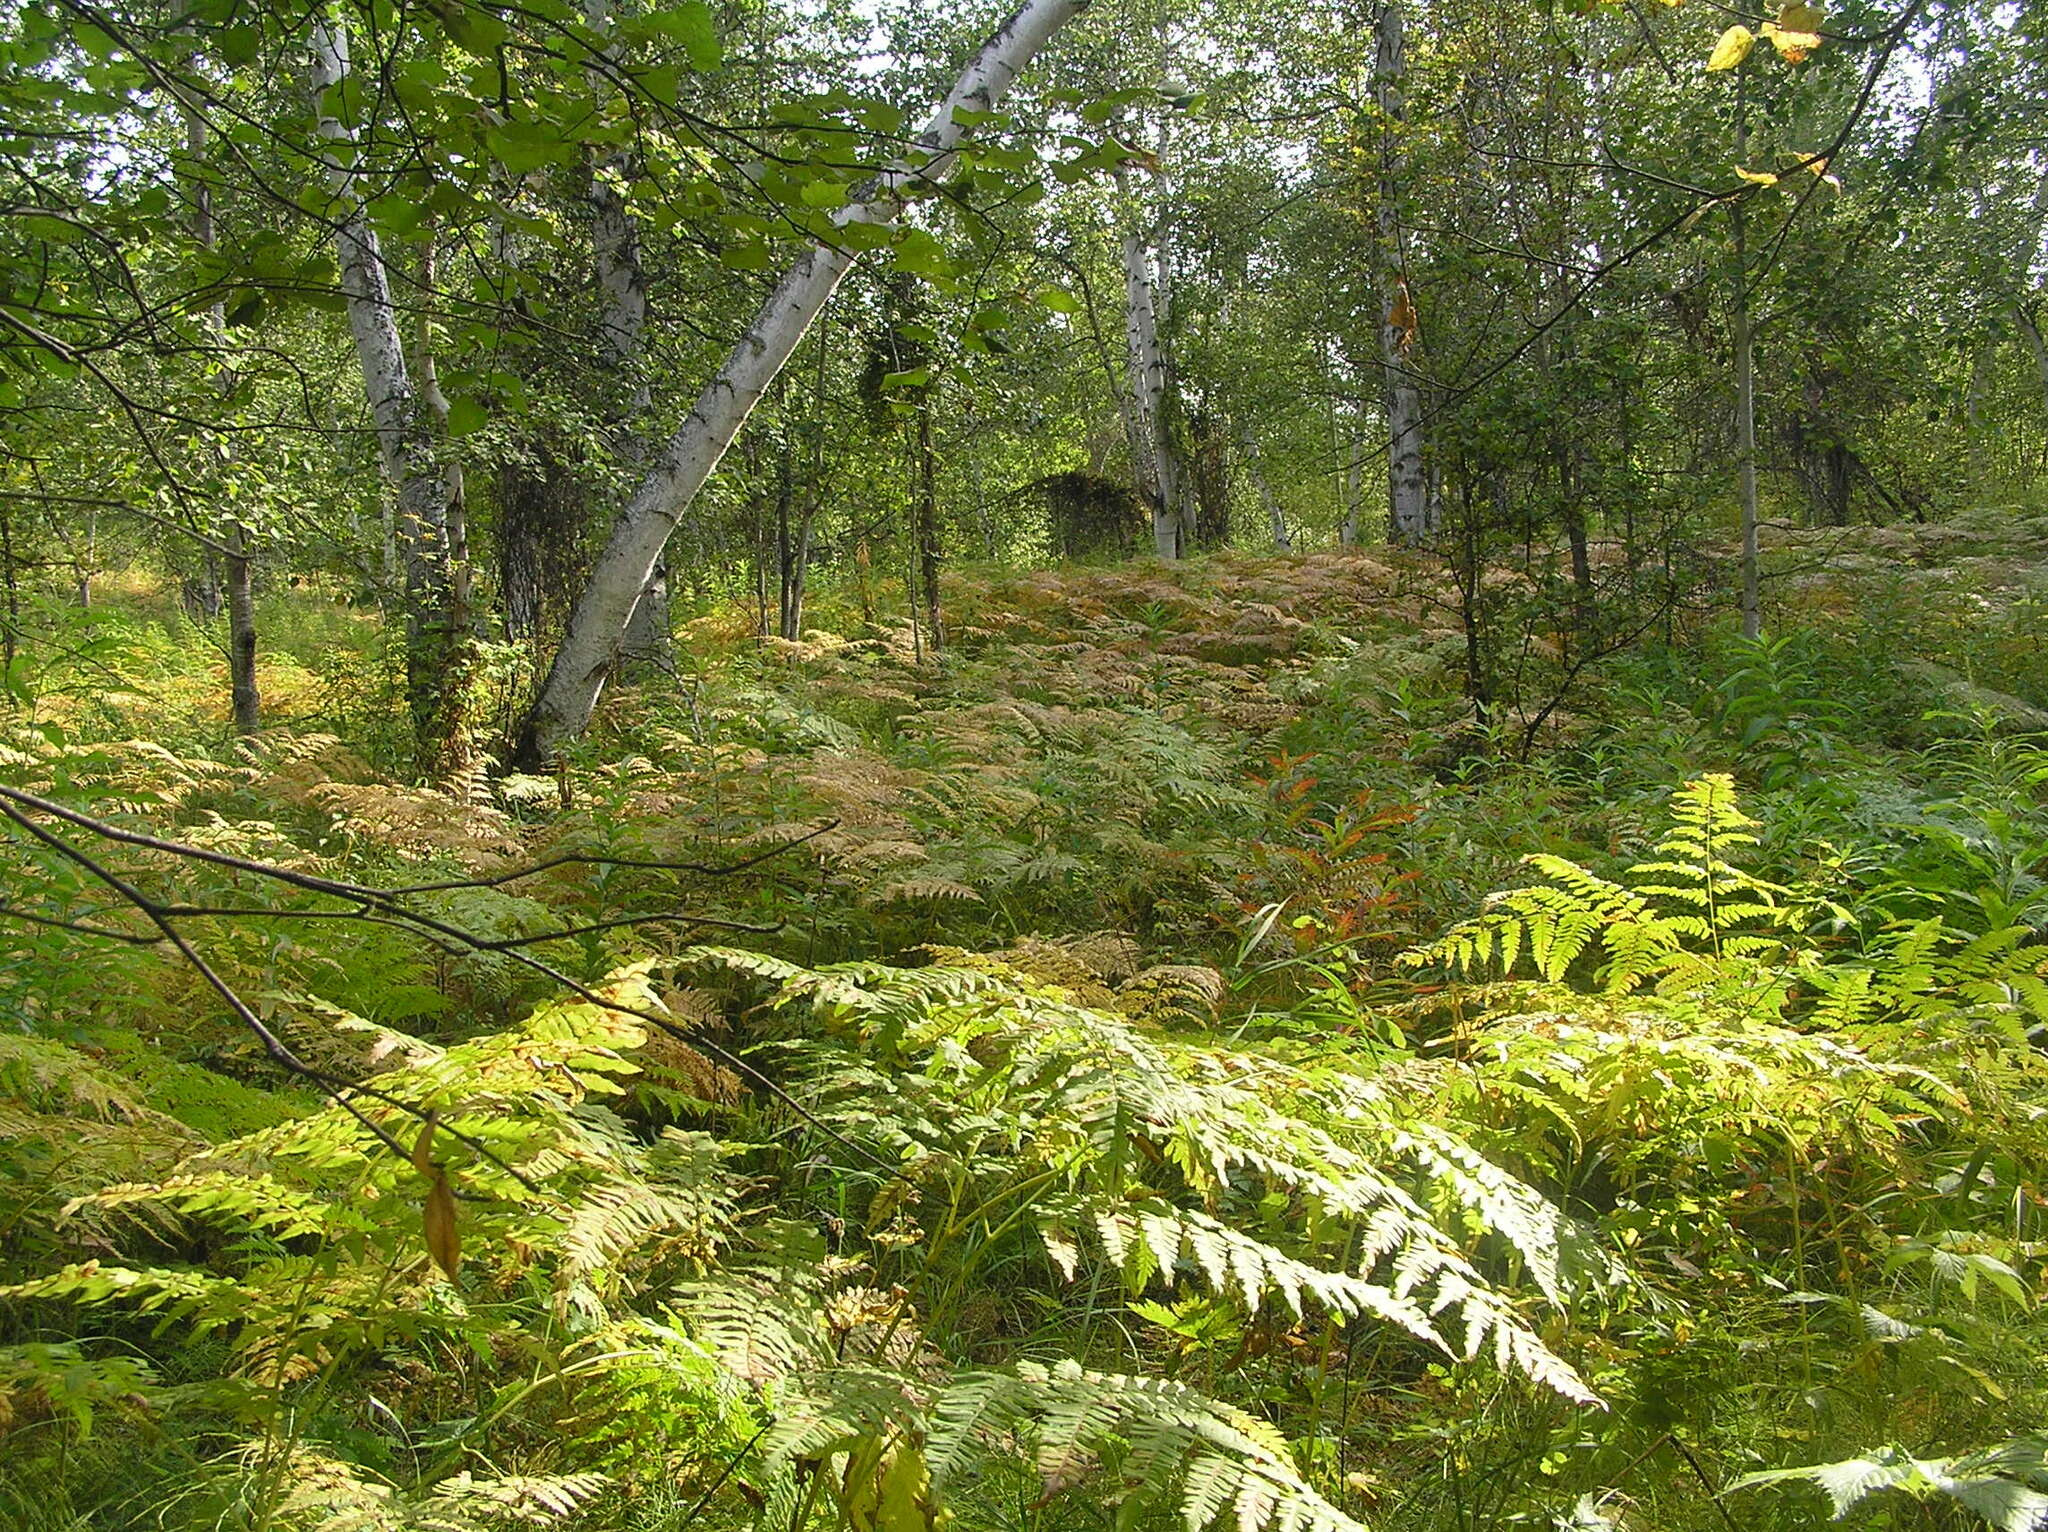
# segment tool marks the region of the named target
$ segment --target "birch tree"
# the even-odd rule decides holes
[[[422,768],[437,771],[447,747],[444,724],[448,671],[457,638],[446,489],[435,455],[429,413],[415,391],[392,299],[389,270],[359,187],[355,132],[339,117],[341,88],[350,75],[349,38],[342,22],[322,7],[312,14],[312,100],[322,159],[336,207],[334,226],[341,290],[362,375],[383,478],[396,503],[395,521],[404,577],[406,637],[405,654],[407,700]]]
[[[1128,174],[1120,168],[1115,179],[1122,212],[1121,252],[1125,291],[1125,324],[1130,410],[1129,425],[1140,490],[1150,509],[1157,555],[1174,560],[1193,550],[1192,517],[1185,470],[1171,431],[1171,364],[1164,337],[1171,291],[1170,245],[1164,206],[1148,221],[1131,193]]]
[[[785,273],[717,375],[707,384],[687,419],[656,455],[639,487],[623,508],[572,612],[570,623],[514,752],[524,760],[544,758],[585,729],[616,663],[630,618],[674,530],[761,398],[858,255],[847,242],[813,244]],[[937,182],[978,116],[996,109],[1016,75],[1083,6],[1086,0],[1027,0],[983,46],[916,140],[911,154],[878,175],[866,198],[839,211],[835,226],[888,226],[912,197]]]
[[[1401,0],[1383,0],[1377,17],[1374,89],[1379,131],[1379,175],[1376,215],[1380,269],[1380,344],[1388,434],[1389,533],[1393,542],[1418,547],[1434,535],[1439,521],[1427,470],[1423,396],[1413,357],[1420,328],[1408,271],[1405,230],[1401,210],[1405,191],[1404,106],[1405,42]]]
[[[237,733],[250,737],[261,730],[261,697],[256,672],[257,638],[254,598],[254,565],[251,531],[241,519],[229,516],[220,537],[203,539],[210,550],[220,555],[228,627],[228,657],[232,719]],[[189,167],[186,177],[194,245],[211,255],[219,244],[212,188],[201,169],[210,139],[206,117],[188,93],[177,93]],[[223,399],[233,393],[236,379],[229,364],[225,300],[217,299],[204,310],[203,325],[215,352],[219,393]]]

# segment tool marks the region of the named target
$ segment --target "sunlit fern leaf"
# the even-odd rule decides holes
[[[1891,1489],[1923,1503],[1955,1502],[2002,1532],[2039,1532],[2048,1526],[2048,1496],[2038,1487],[2048,1482],[2048,1437],[2019,1437],[1977,1453],[1950,1458],[1919,1459],[1894,1446],[1836,1462],[1753,1472],[1731,1483],[1727,1492],[1794,1482],[1813,1483],[1828,1495],[1833,1516],[1839,1519],[1874,1494]]]
[[[1171,1380],[1089,1371],[1069,1359],[1049,1367],[1026,1362],[1007,1372],[968,1372],[955,1377],[930,1406],[926,1450],[933,1477],[942,1487],[991,1445],[1019,1432],[1028,1439],[1044,1493],[1051,1496],[1089,1484],[1099,1473],[1116,1472],[1118,1497],[1132,1513],[1162,1502],[1175,1504],[1186,1526],[1198,1530],[1227,1520],[1244,1532],[1354,1532],[1358,1523],[1322,1498],[1297,1472],[1284,1440],[1264,1421]]]

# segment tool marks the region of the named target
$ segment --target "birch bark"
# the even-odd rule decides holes
[[[1257,437],[1249,425],[1239,427],[1239,440],[1248,474],[1257,489],[1264,507],[1275,547],[1281,551],[1292,551],[1292,540],[1282,507],[1263,471],[1262,454]]]
[[[642,426],[653,399],[643,357],[649,294],[640,249],[638,224],[624,194],[635,170],[633,155],[621,152],[598,158],[591,167],[592,243],[594,274],[602,302],[601,353],[628,387],[611,433],[612,453],[621,464],[637,469],[646,455]],[[668,669],[673,663],[668,574],[665,564],[658,561],[636,600],[620,644],[621,657],[649,661]],[[611,0],[587,0],[584,18],[593,31],[610,38]],[[608,61],[616,56],[609,40],[603,53]]]
[[[1140,493],[1150,508],[1157,556],[1175,560],[1192,550],[1191,516],[1187,507],[1186,477],[1172,437],[1169,410],[1172,370],[1163,335],[1171,289],[1163,250],[1155,264],[1156,239],[1149,245],[1125,174],[1120,168],[1116,177],[1117,198],[1123,206],[1122,258],[1125,282],[1125,322],[1128,382],[1127,434],[1131,437]]]
[[[422,768],[436,772],[444,745],[442,725],[446,663],[455,636],[446,501],[427,420],[411,381],[378,235],[370,223],[359,192],[355,135],[335,114],[331,93],[349,77],[349,39],[341,23],[319,7],[312,15],[312,99],[322,158],[337,205],[336,242],[342,289],[362,375],[383,477],[395,498],[395,528],[404,580],[408,703]]]
[[[785,274],[719,373],[706,386],[687,419],[656,456],[620,515],[587,581],[515,753],[525,760],[543,759],[586,728],[617,659],[628,620],[683,515],[856,257],[848,247],[818,244],[805,252]],[[836,215],[839,226],[890,224],[914,194],[943,175],[968,130],[961,118],[994,109],[1019,71],[1083,6],[1086,0],[1027,0],[982,47],[918,138],[915,157],[882,172],[868,198]]]

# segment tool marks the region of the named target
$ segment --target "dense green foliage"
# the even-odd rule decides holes
[[[2047,702],[2040,670],[2001,658],[2026,599],[1993,565],[1948,569],[1925,607],[1861,559],[1804,587],[1810,612],[1867,612],[1752,646],[1702,635],[1686,655],[1650,651],[1554,724],[1530,760],[1446,753],[1461,684],[1457,635],[1404,626],[1388,589],[1427,578],[1421,561],[1342,555],[973,579],[948,589],[960,638],[943,674],[911,657],[902,630],[761,649],[711,615],[692,628],[701,675],[623,695],[559,779],[502,778],[468,799],[376,781],[320,723],[227,749],[145,598],[93,617],[99,663],[146,684],[74,696],[52,683],[8,737],[9,780],[107,820],[330,877],[416,884],[580,853],[626,858],[408,901],[489,940],[679,906],[673,921],[557,940],[541,950],[591,995],[566,1000],[499,951],[444,951],[377,924],[293,919],[316,895],[266,894],[277,915],[195,921],[208,961],[319,1071],[369,1088],[348,1111],[276,1068],[171,953],[28,924],[7,928],[0,1196],[7,1232],[4,1516],[19,1527],[825,1526],[1083,1526],[1118,1517],[1285,1527],[1705,1526],[1718,1493],[1739,1526],[1805,1526],[1816,1503],[1765,1481],[1810,1470],[1839,1503],[1955,1499],[2015,1528],[2038,1520],[2037,1446],[1998,1447],[2040,1409],[2034,1190],[2041,1160],[2048,745],[1978,688],[1928,709],[1913,643]],[[9,907],[132,930],[63,858],[15,839]],[[108,849],[162,898],[247,903],[246,873]],[[629,863],[736,863],[823,825],[825,832],[726,878]],[[692,945],[692,918],[762,926],[744,945]]]

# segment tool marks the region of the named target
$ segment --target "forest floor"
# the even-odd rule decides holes
[[[1431,564],[1378,550],[948,576],[943,660],[903,621],[863,622],[858,590],[821,593],[801,641],[754,638],[751,612],[720,608],[680,627],[677,674],[629,677],[557,776],[487,776],[445,793],[392,781],[392,695],[371,618],[303,591],[268,600],[264,687],[278,725],[254,743],[224,737],[219,659],[148,584],[112,585],[94,613],[40,613],[70,635],[0,731],[0,780],[102,821],[312,875],[385,888],[455,881],[403,904],[477,940],[429,942],[387,920],[193,918],[215,976],[299,1057],[352,1082],[474,1067],[561,991],[518,956],[539,951],[561,981],[656,997],[706,1040],[579,1038],[562,1067],[597,1099],[587,1061],[617,1051],[645,1076],[621,1122],[709,1144],[742,1170],[695,1248],[676,1245],[674,1195],[523,1290],[503,1249],[530,1261],[544,1237],[491,1211],[521,1195],[480,1163],[447,1214],[470,1242],[469,1309],[432,1283],[403,1164],[350,1193],[404,1213],[394,1234],[358,1210],[336,1223],[293,1178],[382,1153],[269,1053],[203,975],[158,947],[15,925],[0,949],[0,1278],[22,1284],[0,1304],[0,1521],[11,1527],[340,1526],[310,1509],[370,1488],[360,1527],[485,1524],[495,1512],[449,1499],[450,1474],[527,1464],[572,1513],[650,1450],[670,1466],[665,1499],[640,1486],[592,1524],[682,1528],[700,1492],[724,1526],[777,1499],[805,1448],[756,1464],[749,1410],[693,1374],[674,1399],[641,1375],[550,1395],[535,1378],[572,1376],[588,1336],[667,1319],[718,1249],[770,1250],[768,1214],[826,1223],[863,1279],[831,1301],[843,1305],[914,1292],[922,1353],[875,1355],[911,1375],[1053,1354],[1201,1383],[1283,1431],[1306,1494],[1393,1526],[1491,1526],[1619,1504],[1600,1497],[1631,1458],[1685,1434],[1717,1475],[1905,1439],[1946,1450],[1989,1440],[2041,1398],[2032,1307],[2032,1222],[2034,1128],[2015,1127],[1975,1158],[1907,1086],[1845,1127],[1811,1098],[1798,989],[1776,993],[1766,1102],[1703,1061],[1657,1064],[1661,1108],[1591,1096],[1516,1117],[1534,1074],[1453,1088],[1436,1048],[1473,1034],[1451,971],[1396,961],[1528,878],[1532,854],[1612,877],[1658,848],[1684,784],[1728,773],[1758,842],[1739,854],[1773,911],[1798,888],[1813,964],[1877,960],[1900,925],[1940,912],[1966,937],[2037,955],[2048,906],[2048,520],[1995,513],[1949,525],[1774,536],[1770,639],[1748,645],[1690,606],[1639,618],[1630,647],[1575,669],[1571,636],[1520,625],[1536,594],[1501,576],[1467,599]],[[808,1057],[733,974],[771,987],[772,1013],[871,1005],[922,1038],[961,996],[901,974],[991,974],[1017,1016],[1075,1006],[1182,1083],[1304,1058],[1394,1096],[1421,1070],[1436,1096],[1395,1137],[1457,1133],[1656,1272],[1659,1297],[1524,1331],[1490,1320],[1533,1382],[1507,1391],[1338,1329],[1144,1298],[1148,1267],[1127,1267],[1132,1308],[1050,1281],[1085,1194],[980,1226],[994,1254],[914,1256],[931,1230],[834,1157],[851,1139],[902,1156],[932,1128],[890,1124],[939,1068],[885,1026],[857,1056]],[[132,876],[193,905],[309,904],[252,873],[93,842]],[[957,1494],[971,1526],[1094,1526],[1094,1511],[1043,1512],[1111,1448],[1080,1445],[1004,1511],[996,1477]],[[16,843],[17,906],[90,924],[124,919],[75,862]],[[1426,1192],[1448,1149],[1414,1173],[1451,1250],[1517,1244],[1504,1192]],[[1190,1219],[1229,1210],[1245,1171],[1209,1183],[1184,1157],[1216,1127],[1192,1107],[1141,1178],[1187,1194]],[[1696,1471],[1674,1457],[1632,1493],[1642,1528],[1711,1525]],[[1857,1292],[1905,1328],[1845,1337],[1779,1300],[1812,1287]],[[1557,1123],[1596,1106],[1627,1147],[1550,1166]],[[1916,1211],[1851,1238],[1852,1203],[1807,1230],[1800,1186],[1824,1199],[1901,1197]],[[1909,1300],[1895,1255],[1909,1242],[1985,1277]],[[300,1187],[271,1206],[189,1187],[232,1161]],[[162,1310],[184,1329],[105,1317],[121,1261]],[[1480,1259],[1488,1280],[1564,1301],[1526,1251]],[[931,1506],[890,1474],[930,1429],[876,1437],[875,1488]],[[1545,1359],[1554,1344],[1616,1407],[1592,1424]],[[1800,1390],[1755,1368],[1796,1356],[1807,1389],[1855,1395],[1783,1426]],[[803,1082],[859,1066],[868,1107],[848,1116]],[[2008,1059],[1997,1090],[2021,1122],[2048,1093]],[[1469,610],[1491,687],[1519,699],[1474,716]],[[1668,1155],[1726,1173],[1726,1185],[1679,1187]],[[411,1158],[446,1197],[430,1117]],[[878,1532],[842,1473],[837,1524]],[[2027,1011],[2026,966],[1997,970],[2003,1005]],[[1543,1003],[1600,986],[1564,960]],[[1381,1404],[1350,1396],[1353,1363],[1380,1378]],[[555,1111],[495,1082],[511,1116]],[[1711,1033],[1698,992],[1672,1024]],[[1008,1149],[1055,1136],[1028,1113]],[[981,1034],[951,1058],[998,1067]],[[1916,1197],[1946,1175],[1939,1221]],[[948,1111],[1012,1111],[968,1092]],[[1589,997],[1584,1026],[1619,1025]]]

